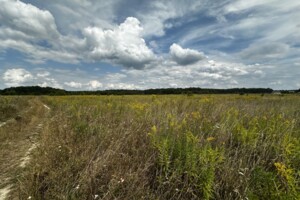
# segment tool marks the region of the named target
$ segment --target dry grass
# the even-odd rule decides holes
[[[37,148],[33,156],[33,160],[26,168],[26,172],[19,180],[20,199],[25,199],[30,196],[34,199],[247,199],[299,199],[300,133],[300,97],[295,95],[286,96],[258,95],[241,96],[237,95],[185,96],[86,96],[46,97],[42,100],[51,108],[51,118],[45,126]]]
[[[16,187],[15,187],[18,181],[18,176],[20,176],[23,171],[21,164],[23,158],[28,150],[31,146],[33,141],[35,138],[34,134],[35,134],[34,130],[36,126],[42,119],[44,114],[42,104],[36,98],[30,97],[0,97],[0,101],[3,103],[1,106],[2,111],[8,112],[3,119],[5,119],[7,123],[0,128],[0,172],[0,189],[4,189],[9,188],[8,192],[13,195],[8,198],[11,199],[17,199],[17,192],[15,192]],[[17,109],[10,110],[12,107]]]
[[[11,118],[13,118],[17,116],[20,112],[24,111],[25,108],[28,107],[30,97],[24,98],[25,97],[7,96],[0,96],[0,122],[3,122]]]

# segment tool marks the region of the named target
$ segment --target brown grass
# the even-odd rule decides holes
[[[24,159],[25,156],[30,156],[25,154],[31,147],[36,139],[37,130],[36,129],[37,124],[41,122],[44,117],[44,113],[42,105],[38,99],[34,99],[31,97],[0,97],[0,101],[9,103],[2,105],[3,110],[11,111],[7,108],[13,107],[18,108],[7,115],[6,116],[7,123],[0,128],[0,170],[1,172],[0,177],[1,181],[0,185],[0,189],[5,187],[10,186],[10,195],[9,199],[18,199],[18,192],[16,192],[16,186],[19,180],[19,176],[23,173],[23,169],[20,165]],[[9,101],[3,100],[3,98],[9,99]]]

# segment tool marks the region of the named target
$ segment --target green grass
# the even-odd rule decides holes
[[[300,199],[300,96],[292,95],[281,96],[267,95],[195,95],[191,96],[179,95],[168,96],[80,96],[44,97],[43,101],[51,108],[51,117],[46,125],[30,164],[26,168],[26,172],[19,180],[20,199],[31,197],[37,199],[226,199]]]

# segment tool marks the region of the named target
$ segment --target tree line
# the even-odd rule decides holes
[[[195,87],[187,88],[161,88],[157,89],[135,90],[131,90],[119,89],[109,90],[87,91],[67,91],[62,89],[58,89],[49,87],[31,86],[22,86],[20,87],[13,87],[0,90],[0,95],[58,95],[56,96],[63,95],[139,95],[172,94],[185,94],[189,95],[196,94],[260,94],[271,93],[274,91],[269,88],[238,88],[222,89],[200,88]],[[294,90],[294,92],[300,92],[300,88],[299,90]]]

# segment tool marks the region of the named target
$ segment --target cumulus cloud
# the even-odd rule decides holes
[[[228,87],[236,87],[242,78],[261,76],[253,71],[258,69],[254,66],[253,68],[239,63],[232,63],[221,61],[210,60],[208,61],[205,59],[193,64],[183,66],[169,61],[161,62],[157,62],[156,65],[150,68],[140,69],[136,69],[132,68],[128,69],[124,69],[120,72],[116,73],[109,73],[99,77],[101,84],[95,83],[93,86],[91,82],[80,81],[82,82],[65,82],[65,85],[69,86],[70,88],[94,90],[99,89],[142,89],[168,87],[221,87],[225,85]]]
[[[138,19],[132,17],[128,17],[124,22],[117,27],[113,29],[108,30],[104,30],[98,27],[88,27],[84,29],[83,33],[86,39],[87,45],[90,50],[87,55],[94,61],[99,61],[103,60],[123,65],[123,66],[137,68],[143,68],[147,64],[154,60],[155,56],[151,49],[148,48],[144,40],[141,35],[143,29],[140,25],[140,23]]]
[[[82,89],[86,90],[86,89],[90,90],[105,89],[138,89],[140,88],[136,85],[131,83],[121,82],[117,80],[113,80],[110,82],[105,83],[107,84],[103,84],[96,80],[92,80],[86,83],[75,82],[73,81],[64,83],[65,85],[71,88],[78,89]],[[127,75],[123,74],[121,74],[125,77]],[[103,77],[105,78],[109,78],[110,76],[108,77]]]
[[[64,84],[72,88],[77,88],[78,89],[82,87],[82,84],[78,82],[70,81],[72,82],[64,82]]]
[[[24,3],[18,0],[2,0],[0,10],[0,19],[1,23],[0,30],[0,50],[14,49],[24,53],[28,57],[23,60],[36,64],[44,63],[48,60],[53,60],[65,63],[77,63],[79,58],[78,54],[74,54],[74,51],[69,48],[70,40],[77,45],[72,47],[75,49],[79,49],[79,44],[71,37],[62,36],[58,31],[53,15],[47,10],[42,10],[31,4]]]
[[[58,33],[54,18],[50,12],[46,10],[42,10],[30,4],[24,3],[18,0],[1,0],[0,15],[1,25],[7,28],[6,31],[10,31],[14,34],[24,35],[30,37],[35,40],[40,39],[54,39],[59,37],[59,33]]]
[[[4,6],[0,8],[0,18],[3,23],[0,29],[0,49],[16,49],[28,55],[26,60],[34,64],[44,63],[48,60],[53,60],[65,63],[78,63],[79,61],[94,62],[106,62],[129,68],[142,68],[157,58],[148,46],[142,36],[143,29],[138,19],[133,17],[129,17],[122,23],[109,29],[104,29],[103,27],[91,26],[81,29],[83,37],[68,35],[61,35],[57,29],[54,18],[50,12],[42,10],[30,4],[26,4],[20,1],[4,0]]]
[[[75,71],[71,74],[71,70],[65,70],[60,72],[59,74],[54,71],[49,72],[49,76],[37,76],[37,74],[48,74],[39,69],[29,72],[31,78],[24,78],[28,81],[22,83],[22,85],[33,85],[48,86],[60,88],[64,88],[70,90],[94,90],[117,89],[141,89],[169,87],[198,87],[209,88],[252,87],[252,83],[255,82],[256,87],[276,87],[270,84],[272,81],[272,74],[268,73],[272,67],[261,64],[247,65],[214,59],[205,59],[199,61],[196,63],[184,66],[179,65],[173,62],[162,62],[150,68],[138,69],[131,68],[129,69],[124,69],[116,73],[111,72],[106,74],[99,74],[92,77],[88,74]],[[78,77],[74,81],[74,74]],[[295,82],[295,84],[300,82]]]
[[[31,73],[24,69],[20,68],[12,68],[14,69],[9,69],[4,72],[3,77],[4,82],[5,80],[5,85],[10,86],[18,86],[29,81],[33,80],[33,75]]]
[[[129,89],[127,90],[134,89],[140,89],[140,86],[139,86],[135,84],[125,83],[109,83],[105,85],[105,88],[108,89]]]
[[[48,71],[36,72],[29,72],[28,70],[21,68],[13,68],[11,69],[7,69],[3,74],[2,78],[6,86],[11,87],[21,86],[28,85],[28,86],[37,85],[43,87],[63,88],[61,84],[55,78],[50,76],[51,75]]]
[[[93,90],[101,88],[103,85],[103,84],[96,80],[92,80],[87,83],[88,89]]]
[[[62,85],[55,79],[54,78],[50,78],[38,79],[37,77],[37,84],[38,86],[45,87],[50,87],[63,89]],[[36,85],[36,84],[32,84],[32,85]]]
[[[195,50],[189,49],[188,48],[184,49],[180,46],[179,45],[174,43],[170,47],[170,54],[172,59],[177,63],[181,65],[187,65],[195,63],[205,58],[204,54]]]
[[[218,60],[209,60],[204,59],[199,61],[196,63],[184,66],[179,65],[172,62],[168,62],[162,63],[152,68],[141,70],[132,69],[124,71],[127,78],[122,80],[123,82],[135,84],[136,87],[144,88],[179,87],[191,87],[224,88],[224,86],[228,87],[237,87],[237,84],[241,82],[244,85],[239,85],[239,87],[246,86],[242,80],[250,80],[252,81],[261,76],[253,72],[259,68],[257,66],[253,66],[245,65],[241,63],[235,63]]]
[[[99,89],[103,87],[103,84],[100,82],[96,80],[91,80],[91,81],[84,83],[72,81],[68,82],[64,82],[64,86],[65,85],[71,88],[77,89],[81,89],[81,88],[90,90],[94,90]]]

